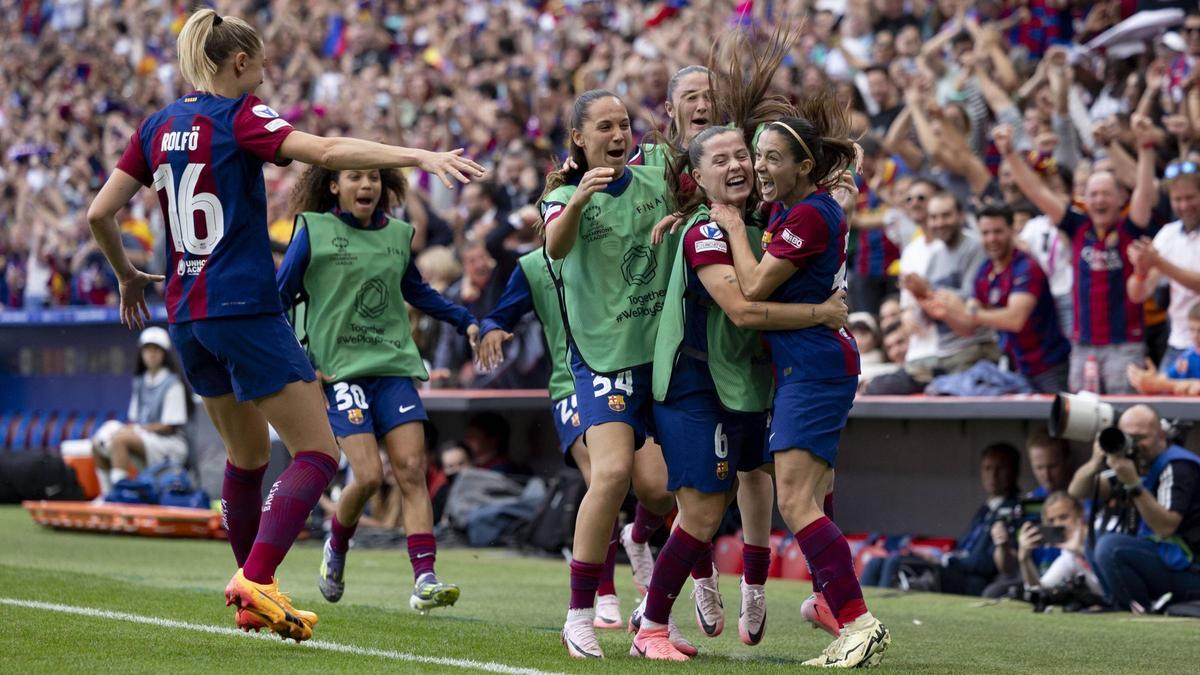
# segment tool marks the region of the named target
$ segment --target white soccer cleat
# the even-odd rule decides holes
[[[886,627],[869,613],[865,613],[853,622],[844,626],[839,636],[823,651],[822,655],[804,662],[803,665],[830,668],[868,668],[878,666],[882,659],[883,654],[891,643],[890,633]]]
[[[633,523],[624,526],[621,532],[621,540],[622,544],[631,564],[635,586],[640,594],[645,595],[650,584],[654,565],[654,559],[648,543],[636,543],[632,538]]]
[[[619,629],[624,627],[624,623],[621,615],[619,599],[617,595],[601,595],[597,597],[595,609],[595,617],[593,623],[594,627],[600,629]]]
[[[705,636],[712,638],[721,634],[725,624],[725,611],[719,590],[719,575],[714,564],[712,576],[701,579],[693,579],[694,588],[692,592],[692,596],[695,602],[695,613],[697,624]]]
[[[595,618],[593,609],[573,609],[568,611],[567,620],[561,632],[562,642],[571,657],[582,659],[603,659],[604,655],[597,639],[593,623]]]
[[[767,616],[766,609],[765,589],[763,585],[751,585],[746,583],[743,578],[741,582],[741,605],[739,615],[739,633],[742,643],[753,647],[761,642],[765,634],[766,620]]]

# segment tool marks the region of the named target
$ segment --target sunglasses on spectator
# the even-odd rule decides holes
[[[1171,180],[1181,175],[1187,175],[1196,174],[1198,170],[1197,163],[1190,161],[1184,161],[1180,162],[1172,162],[1165,168],[1164,177],[1167,180]]]

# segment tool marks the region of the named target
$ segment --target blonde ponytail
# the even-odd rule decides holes
[[[206,8],[193,13],[183,27],[177,39],[177,48],[180,70],[184,79],[191,83],[197,90],[211,92],[214,85],[214,79],[221,65],[229,58],[238,52],[256,55],[262,50],[262,41],[255,29],[240,18],[230,16],[222,17],[214,10]]]

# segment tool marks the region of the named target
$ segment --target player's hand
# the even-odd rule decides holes
[[[316,370],[317,380],[327,410],[330,409],[330,403],[325,393],[325,389],[324,385],[329,383],[336,382],[337,378],[336,374],[325,375],[320,369]]]
[[[504,360],[503,345],[514,337],[510,333],[496,328],[486,333],[480,341],[479,346],[476,352],[481,369],[486,372],[490,372],[500,365]]]
[[[668,234],[673,235],[677,232],[683,221],[681,214],[677,213],[671,213],[664,217],[654,226],[651,236],[651,241],[653,245],[657,245],[662,244]]]
[[[459,148],[449,152],[427,152],[422,155],[418,165],[422,170],[434,175],[448,188],[452,188],[453,184],[450,179],[452,177],[460,183],[468,183],[474,178],[481,178],[486,174],[486,170],[480,165],[470,159],[463,156],[464,148]]]
[[[472,323],[467,329],[466,333],[468,340],[468,342],[472,350],[477,352],[478,347],[479,325],[476,323]]]
[[[144,288],[153,282],[161,282],[165,280],[164,275],[150,275],[134,269],[134,273],[131,277],[119,281],[120,299],[120,317],[121,323],[129,328],[141,330],[145,326],[145,321],[150,319],[150,313],[144,297]]]
[[[817,308],[817,315],[820,319],[820,325],[836,330],[843,328],[848,320],[849,310],[846,300],[847,293],[845,289],[839,289]]]
[[[847,216],[852,216],[857,209],[859,193],[859,189],[854,177],[854,173],[848,169],[841,173],[837,182],[833,187],[831,192]]]
[[[588,170],[582,177],[576,190],[571,199],[585,203],[594,194],[606,188],[614,180],[615,170],[609,167],[599,167]]]
[[[578,169],[578,165],[569,153],[562,166],[561,170],[565,173]]]
[[[710,210],[710,219],[727,232],[739,231],[744,230],[745,226],[741,212],[738,208],[725,204],[714,204]]]

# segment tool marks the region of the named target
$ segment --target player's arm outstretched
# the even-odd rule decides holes
[[[410,260],[401,283],[401,293],[405,300],[415,308],[436,319],[454,326],[460,335],[465,335],[472,350],[477,352],[477,341],[479,333],[479,324],[466,308],[450,301],[428,284],[421,276],[414,261]]]
[[[390,145],[348,137],[322,137],[294,130],[279,144],[278,155],[282,158],[294,160],[335,170],[359,169],[360,170],[417,167],[438,177],[448,189],[452,186],[451,178],[467,184],[471,179],[482,177],[486,172],[484,168],[472,160],[463,156],[461,148],[447,152],[436,152]]]
[[[127,204],[143,185],[137,179],[117,168],[112,173],[91,204],[87,214],[88,223],[99,247],[112,267],[119,281],[121,323],[131,328],[141,329],[150,316],[144,297],[144,288],[151,283],[164,280],[164,276],[146,274],[133,266],[121,242],[120,229],[115,217],[119,210]]]

